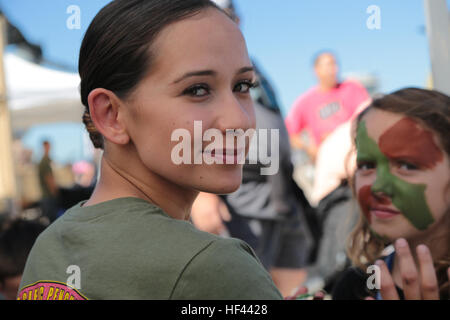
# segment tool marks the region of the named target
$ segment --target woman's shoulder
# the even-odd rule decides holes
[[[238,239],[217,237],[193,257],[188,263],[179,277],[172,296],[173,299],[219,299],[282,299],[281,295],[274,284],[269,274],[264,268],[250,247],[244,242]]]
[[[247,243],[239,239],[233,238],[229,238],[212,235],[209,235],[213,237],[208,238],[211,240],[210,244],[204,250],[203,254],[210,256],[211,258],[223,260],[224,259],[228,260],[233,258],[244,257],[255,263],[259,264],[260,262],[253,250]]]

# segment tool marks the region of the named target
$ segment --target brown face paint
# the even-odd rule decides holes
[[[436,144],[433,138],[433,134],[429,131],[422,129],[417,122],[409,118],[404,118],[399,121],[382,135],[379,139],[379,145],[381,152],[389,158],[396,159],[410,160],[413,164],[426,169],[430,169],[436,166],[438,162],[443,161],[443,156],[442,152]]]
[[[359,191],[358,195],[358,199],[362,212],[368,221],[370,225],[371,223],[370,208],[371,207],[370,200],[372,194],[371,189],[371,185],[367,185],[362,187]]]
[[[370,225],[371,219],[370,210],[371,208],[377,205],[381,205],[388,206],[392,204],[392,202],[386,197],[375,197],[375,196],[372,191],[372,185],[367,185],[362,187],[359,191],[358,196],[358,200],[360,204],[362,210]]]

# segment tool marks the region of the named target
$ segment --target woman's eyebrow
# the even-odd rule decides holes
[[[213,70],[200,70],[198,71],[194,71],[186,73],[182,76],[173,82],[173,84],[176,84],[186,79],[187,78],[197,76],[216,76],[217,72]],[[240,74],[245,73],[250,71],[254,71],[254,67],[243,67],[237,71],[237,74]]]
[[[244,67],[238,70],[237,74],[246,73],[246,72],[255,71],[254,67],[250,66],[246,67]]]
[[[173,84],[179,83],[187,78],[197,76],[216,76],[217,74],[218,73],[212,70],[201,70],[199,71],[195,71],[189,72],[185,74],[173,82]]]

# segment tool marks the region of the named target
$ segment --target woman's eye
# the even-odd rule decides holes
[[[234,91],[240,93],[249,93],[250,89],[251,89],[257,86],[256,85],[254,82],[248,81],[242,81],[244,82],[240,82],[235,86]]]
[[[186,89],[183,93],[184,95],[188,95],[194,97],[203,97],[209,94],[210,92],[210,90],[208,86],[204,85],[196,85]]]

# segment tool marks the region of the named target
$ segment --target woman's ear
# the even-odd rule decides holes
[[[91,118],[95,126],[105,139],[110,141],[115,144],[122,145],[127,144],[130,140],[125,124],[121,119],[120,114],[124,105],[116,95],[111,91],[102,88],[98,88],[91,91],[88,97],[88,101]]]

